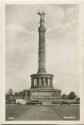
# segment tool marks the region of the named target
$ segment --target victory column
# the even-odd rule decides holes
[[[39,23],[40,25],[38,29],[39,35],[39,41],[38,56],[38,70],[37,74],[34,74],[30,75],[31,79],[31,85],[30,89],[26,90],[25,91],[25,98],[28,99],[39,99],[37,100],[41,99],[44,101],[42,102],[47,101],[52,101],[54,99],[60,100],[61,96],[61,91],[58,89],[54,89],[53,86],[52,81],[53,83],[53,76],[55,75],[49,74],[46,72],[46,67],[45,65],[46,61],[45,46],[45,35],[46,29],[44,25],[45,23],[44,19],[45,13],[44,11],[38,11],[38,15],[40,16],[40,21]]]

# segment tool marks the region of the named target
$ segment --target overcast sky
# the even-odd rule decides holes
[[[10,89],[8,88],[13,88],[13,90],[17,91],[29,88],[31,84],[30,74],[37,73],[38,67],[38,35],[39,17],[37,14],[38,10],[45,10],[46,12],[45,20],[46,32],[46,68],[48,73],[52,73],[54,75],[53,84],[56,89],[61,89],[62,93],[66,93],[67,94],[71,91],[75,91],[78,96],[79,94],[80,81],[79,78],[80,74],[79,65],[79,44],[78,19],[79,14],[78,5],[70,5],[64,4],[57,5],[59,4],[49,5],[16,5],[12,4],[14,5],[6,5],[6,14],[5,12],[6,18],[6,90]]]

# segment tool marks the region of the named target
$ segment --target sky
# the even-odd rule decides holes
[[[46,37],[45,35],[46,43],[46,67],[47,73],[54,74],[53,83],[54,88],[59,89],[63,92],[62,93],[68,94],[69,92],[73,91],[78,95],[79,95],[80,83],[80,69],[79,58],[80,54],[79,47],[79,29],[78,31],[79,25],[79,12],[78,5],[74,4],[52,4],[46,5],[48,4],[41,5],[33,4],[29,5],[21,4],[9,4],[11,5],[6,5],[5,10],[6,33],[6,57],[5,62],[6,60],[6,91],[11,88],[15,91],[19,91],[25,89],[30,88],[31,84],[31,80],[30,75],[36,73],[37,73],[38,67],[38,40],[39,15],[37,15],[38,10],[45,10],[46,14],[45,17]]]

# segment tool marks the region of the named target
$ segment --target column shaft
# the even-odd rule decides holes
[[[45,64],[45,31],[46,31],[45,27],[41,27],[41,25],[38,30],[39,32],[39,44],[38,57],[38,74],[42,74],[46,73]]]

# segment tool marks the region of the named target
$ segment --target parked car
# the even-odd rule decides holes
[[[68,100],[61,100],[61,105],[65,104],[70,105],[70,101]]]
[[[80,104],[80,101],[75,101],[75,104]]]
[[[60,104],[60,100],[54,100],[53,99],[52,104]]]
[[[16,104],[21,105],[22,104],[26,104],[28,102],[26,100],[22,99],[16,99]]]
[[[38,100],[30,100],[25,104],[30,105],[39,105],[37,104],[42,105],[43,102],[42,102]]]
[[[75,100],[70,103],[72,104],[80,104],[80,101],[75,101]]]

